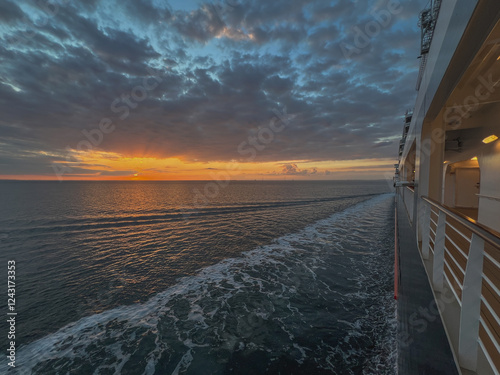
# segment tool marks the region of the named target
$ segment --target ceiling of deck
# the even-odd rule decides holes
[[[446,102],[442,112],[443,117],[445,120],[447,130],[455,130],[477,128],[482,127],[488,122],[486,118],[491,118],[492,113],[500,111],[500,22],[498,22],[490,34]]]

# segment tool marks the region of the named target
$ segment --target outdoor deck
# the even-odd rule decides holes
[[[449,344],[434,298],[417,246],[414,233],[410,225],[407,212],[403,204],[399,201],[397,211],[399,266],[398,323],[398,375],[459,375]]]

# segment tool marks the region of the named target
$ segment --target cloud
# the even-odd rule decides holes
[[[209,4],[204,4],[198,9],[191,12],[179,11],[174,13],[169,21],[177,31],[184,37],[195,40],[199,42],[206,42],[210,39],[218,36],[223,32],[225,25],[220,17],[217,13],[213,5]]]
[[[285,164],[281,166],[281,171],[273,174],[282,175],[313,175],[318,173],[317,169],[315,168],[301,170],[296,164]]]
[[[45,13],[28,1],[2,2],[0,16],[4,26],[0,48],[1,67],[0,76],[0,142],[1,156],[0,173],[47,173],[56,157],[63,158],[85,138],[82,132],[98,128],[101,119],[111,119],[115,130],[104,136],[97,149],[131,156],[176,157],[186,161],[216,161],[245,160],[238,152],[238,145],[254,136],[274,118],[274,109],[296,115],[256,156],[255,162],[347,160],[396,157],[397,149],[390,139],[401,132],[401,113],[414,102],[419,35],[416,25],[418,10],[426,4],[403,4],[403,11],[391,20],[360,54],[346,60],[340,47],[342,41],[352,41],[354,26],[373,20],[372,9],[383,9],[385,1],[374,3],[363,0],[313,1],[224,0],[213,4],[187,1],[184,7],[147,0],[122,2],[101,0],[83,3],[63,3],[44,23],[34,22]],[[301,170],[294,164],[287,164],[276,173],[313,175],[314,169]],[[153,83],[152,68],[161,71],[161,82],[153,89],[144,91],[144,83]],[[7,43],[20,35],[19,43]],[[145,93],[138,101],[138,93]]]
[[[3,0],[5,1],[0,2],[0,21],[9,24],[14,22],[18,20],[21,20],[24,14],[20,8],[14,3],[8,0]]]

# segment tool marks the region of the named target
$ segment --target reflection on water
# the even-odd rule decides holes
[[[204,182],[83,182],[49,183],[2,182],[0,186],[5,214],[0,220],[3,246],[2,260],[14,257],[18,265],[19,314],[26,318],[18,323],[19,343],[29,343],[87,315],[94,326],[96,319],[109,328],[83,334],[81,342],[68,339],[72,346],[80,343],[87,353],[91,335],[105,335],[112,342],[123,344],[123,329],[133,335],[127,341],[135,353],[139,333],[155,340],[142,349],[149,354],[152,362],[174,371],[177,366],[193,369],[197,366],[214,366],[214,371],[222,371],[222,365],[209,364],[219,357],[225,371],[234,372],[246,361],[256,361],[246,345],[256,345],[274,353],[265,359],[278,358],[279,341],[295,354],[271,361],[296,361],[310,356],[309,351],[319,350],[318,356],[338,363],[344,352],[327,342],[322,350],[310,348],[311,343],[299,343],[290,337],[313,335],[345,334],[340,327],[356,323],[375,302],[368,302],[359,313],[352,316],[330,310],[340,303],[334,298],[339,293],[344,296],[367,275],[353,275],[356,284],[343,284],[342,269],[352,272],[352,263],[362,273],[371,274],[363,259],[356,263],[355,257],[365,256],[373,260],[373,253],[381,250],[380,237],[375,244],[369,237],[378,225],[385,229],[385,224],[372,221],[348,235],[349,225],[337,221],[305,235],[281,236],[300,232],[301,228],[388,190],[386,182],[232,182],[215,197],[201,207],[192,207],[196,189],[203,190]],[[169,348],[169,361],[159,354],[158,332],[139,329],[144,319],[182,339],[177,349]],[[257,249],[242,262],[224,263],[224,259],[237,257],[253,249]],[[205,340],[218,335],[220,340],[233,343],[228,347]],[[112,317],[129,322],[123,327],[109,326]],[[318,330],[304,331],[304,321],[313,322]],[[304,360],[302,371],[316,366]],[[281,237],[282,246],[272,245],[274,240]],[[214,264],[199,276],[194,276],[203,268]],[[167,346],[174,344],[171,338],[162,343]],[[375,293],[385,293],[384,284]],[[191,340],[197,349],[193,349],[185,340]],[[127,355],[120,351],[113,354],[117,357]],[[256,334],[252,322],[259,322]],[[239,339],[251,336],[246,344]],[[271,258],[266,255],[271,250],[276,252]],[[318,313],[327,308],[323,319]],[[128,304],[132,310],[117,307]],[[328,249],[341,252],[333,256]],[[331,319],[348,322],[340,325]],[[232,318],[237,326],[230,329]],[[189,278],[179,283],[180,276]],[[184,213],[190,210],[189,221]],[[320,305],[312,302],[325,299]],[[322,362],[325,369],[332,366]],[[181,297],[174,298],[173,290]],[[245,329],[241,319],[248,323]],[[64,360],[60,365],[69,366]]]

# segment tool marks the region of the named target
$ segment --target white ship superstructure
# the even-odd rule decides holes
[[[430,2],[430,6],[420,15],[422,34],[421,67],[417,81],[418,94],[414,109],[406,113],[403,135],[400,145],[396,177],[399,201],[404,204],[406,214],[414,233],[417,246],[429,279],[458,369],[464,374],[500,374],[500,38],[500,0],[444,0]]]

